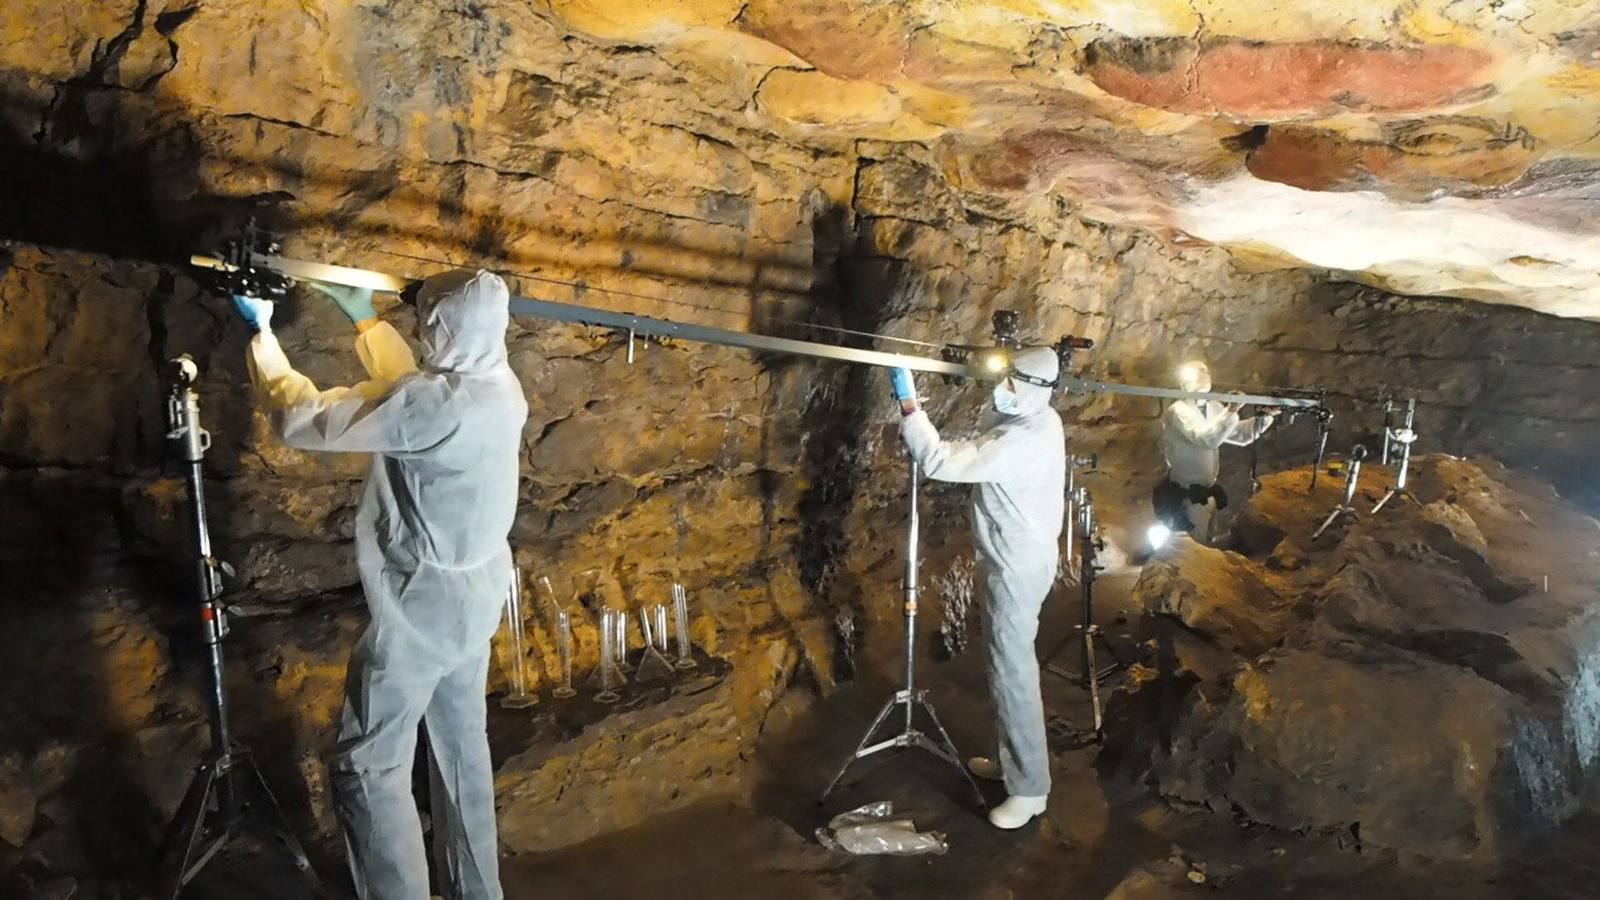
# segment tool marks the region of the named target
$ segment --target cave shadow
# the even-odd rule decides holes
[[[169,636],[176,624],[168,607],[185,589],[177,572],[162,572],[127,549],[120,487],[133,474],[158,466],[163,455],[160,386],[149,370],[115,386],[94,385],[119,392],[121,402],[113,405],[113,457],[63,469],[25,445],[3,458],[7,479],[34,493],[29,504],[6,503],[8,524],[20,538],[6,549],[27,565],[14,568],[4,604],[13,618],[8,641],[36,640],[41,627],[46,641],[77,643],[73,657],[56,660],[49,685],[8,716],[0,744],[38,765],[38,754],[59,744],[66,756],[64,773],[43,797],[16,881],[64,873],[129,877],[143,868],[165,823],[160,800],[149,795],[149,782],[131,761],[141,752],[136,723],[121,722],[123,711],[112,706],[118,674],[111,656],[120,637],[104,620],[128,616]],[[163,166],[145,146],[121,146],[119,137],[135,124],[124,111],[122,91],[106,80],[132,35],[113,40],[86,75],[61,85],[45,109],[6,88],[0,93],[0,195],[0,237],[45,245],[84,245],[128,257],[155,253],[155,231],[142,226],[154,203],[152,170]],[[43,655],[24,647],[3,656],[19,670],[5,681],[13,686],[30,684],[29,667],[64,651],[57,645]],[[80,321],[112,313],[96,307],[111,301],[92,292],[76,293]],[[139,598],[135,609],[110,601],[103,591],[127,587]],[[159,723],[174,715],[166,697],[157,713]],[[39,124],[32,134],[20,131],[23,122]],[[55,622],[26,624],[28,616]]]
[[[837,617],[844,615],[860,625],[871,621],[862,605],[862,586],[841,570],[854,542],[850,533],[851,511],[867,469],[864,454],[875,447],[869,431],[877,426],[887,402],[887,382],[876,366],[846,365],[809,390],[799,424],[805,439],[798,469],[803,489],[798,499],[799,528],[794,547],[802,586],[821,608]],[[818,213],[814,227],[814,266],[819,274],[815,290],[819,324],[876,334],[895,311],[891,300],[917,276],[907,262],[857,254],[850,210],[830,204]],[[839,344],[871,349],[870,339],[841,333]]]
[[[140,489],[183,473],[167,452],[164,372],[167,355],[190,351],[201,365],[201,423],[217,438],[204,463],[212,535],[219,558],[228,559],[242,544],[228,525],[242,442],[227,437],[249,434],[250,408],[242,394],[230,400],[219,373],[237,381],[243,372],[243,331],[217,301],[197,301],[186,282],[163,270],[145,299],[150,341],[136,377],[118,385],[116,458],[62,471],[23,452],[3,457],[7,480],[40,483],[44,472],[59,474],[28,507],[7,503],[8,527],[27,537],[6,550],[31,564],[18,572],[3,604],[11,613],[71,617],[77,634],[92,636],[104,616],[133,616],[159,634],[171,676],[153,688],[161,697],[154,719],[121,725],[112,701],[118,671],[89,651],[52,674],[50,691],[71,716],[32,715],[33,727],[0,728],[0,747],[29,756],[58,743],[68,748],[69,770],[45,802],[72,807],[69,820],[37,822],[17,877],[24,885],[62,873],[125,884],[149,878],[153,856],[195,764],[208,755],[205,718],[189,713],[206,693],[206,658],[195,611],[196,583],[189,548],[187,502],[179,502],[152,534],[138,512]],[[211,220],[243,221],[254,201],[216,201],[185,208],[186,189],[198,179],[195,135],[186,122],[155,119],[160,93],[129,91],[108,80],[126,39],[118,38],[86,75],[62,84],[46,108],[0,88],[0,170],[0,239],[42,246],[50,256],[64,248],[118,259],[157,260],[177,258],[193,245],[196,224]],[[227,681],[236,733],[248,745],[259,729],[237,727],[258,718],[270,724],[261,732],[283,736],[296,711],[275,705],[268,690],[249,690],[236,658]],[[255,757],[287,809],[304,808],[299,775],[284,752],[257,753]],[[91,321],[107,299],[95,291],[78,290],[76,318]],[[125,589],[136,599],[131,607],[107,606],[95,598],[101,589]],[[21,652],[5,656],[24,675],[38,655]],[[23,120],[39,122],[32,134],[16,126]],[[25,629],[7,629],[11,641],[25,638]],[[213,365],[231,355],[236,367]]]

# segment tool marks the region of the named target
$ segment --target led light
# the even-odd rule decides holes
[[[1167,543],[1171,536],[1171,529],[1163,523],[1158,522],[1147,529],[1147,540],[1151,550],[1158,550]]]
[[[1177,374],[1181,383],[1189,384],[1194,382],[1199,379],[1200,374],[1199,367],[1193,363],[1187,363],[1179,367]]]
[[[984,369],[991,374],[1001,374],[1009,369],[1009,360],[1006,354],[997,350],[988,352],[983,356],[982,363]]]

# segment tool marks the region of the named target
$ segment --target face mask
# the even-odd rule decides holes
[[[1019,405],[1016,393],[1006,388],[1002,383],[995,387],[993,394],[993,406],[997,412],[1007,415],[1015,415],[1019,410]]]

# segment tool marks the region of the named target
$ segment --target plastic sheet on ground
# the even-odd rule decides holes
[[[894,818],[892,802],[878,801],[835,816],[827,826],[816,829],[816,837],[821,844],[829,849],[860,855],[901,855],[944,854],[948,848],[945,835],[939,832],[919,832],[910,818]]]

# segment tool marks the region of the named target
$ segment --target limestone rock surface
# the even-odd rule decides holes
[[[1360,841],[1433,858],[1497,858],[1574,814],[1600,760],[1599,615],[1594,606],[1600,525],[1563,505],[1544,488],[1494,465],[1432,455],[1421,460],[1412,494],[1371,515],[1387,470],[1371,473],[1358,495],[1359,519],[1336,525],[1317,542],[1308,536],[1338,489],[1328,478],[1308,495],[1305,469],[1270,476],[1241,518],[1241,553],[1181,541],[1146,569],[1136,590],[1150,617],[1151,653],[1113,709],[1117,749],[1165,793],[1287,829],[1346,829]]]
[[[100,208],[107,239],[147,246],[154,234],[125,234],[116,219],[150,212],[151,197],[189,207],[164,213],[197,224],[225,197],[297,204],[296,223],[328,217],[339,235],[381,224],[422,235],[475,234],[466,244],[555,263],[573,206],[609,204],[587,253],[607,259],[628,239],[681,237],[683,217],[725,225],[706,253],[783,239],[803,213],[781,189],[785,170],[867,138],[929,147],[962,187],[1022,208],[1041,195],[1059,199],[1101,222],[1143,226],[1175,241],[1220,243],[1255,264],[1324,268],[1405,293],[1472,297],[1580,317],[1600,317],[1600,252],[1595,251],[1600,107],[1600,40],[1590,4],[1573,0],[1468,5],[1448,0],[1353,5],[1332,0],[1165,0],[1141,3],[913,0],[898,3],[768,0],[674,3],[580,0],[411,5],[92,2],[68,17],[47,2],[21,0],[6,17],[0,73],[10,142],[25,164],[12,167],[10,224]],[[672,218],[642,230],[628,224],[618,195],[677,182],[687,190],[642,205]],[[584,113],[597,103],[632,111],[624,142]],[[491,209],[461,199],[502,177],[524,188]],[[736,151],[754,139],[798,150],[754,167]],[[793,259],[780,254],[758,279],[779,290],[794,286]],[[418,210],[442,203],[450,213],[438,224],[370,209],[379,203]],[[40,193],[39,174],[69,175],[81,191]],[[680,274],[716,268],[709,258],[668,264]],[[690,120],[660,111],[686,98],[699,110]],[[74,168],[110,156],[116,164],[84,174]],[[394,149],[437,170],[385,159]],[[661,257],[629,248],[643,268]],[[500,235],[515,221],[546,226]]]
[[[1183,239],[1216,242],[1262,261],[1336,269],[1404,293],[1457,295],[1593,318],[1600,313],[1594,221],[1600,136],[1600,63],[1593,9],[1572,0],[1483,5],[1438,1],[1356,4],[1308,0],[1092,3],[915,0],[907,3],[760,2],[687,4],[552,2],[548,10],[568,26],[609,40],[646,43],[689,66],[728,65],[758,77],[749,104],[775,130],[921,142],[936,147],[966,186],[1024,197],[1047,192],[1068,198],[1103,221],[1143,225]]]
[[[257,747],[304,833],[331,837],[323,764],[332,747],[346,653],[364,623],[351,557],[353,516],[367,459],[299,453],[274,440],[251,405],[242,362],[245,329],[183,263],[254,216],[298,255],[420,277],[454,265],[492,266],[530,295],[802,338],[851,343],[850,329],[939,344],[984,342],[995,309],[1021,311],[1029,341],[1078,332],[1098,341],[1075,365],[1084,375],[1163,384],[1183,357],[1208,355],[1220,382],[1330,388],[1340,443],[1375,429],[1382,396],[1416,393],[1424,447],[1514,461],[1592,510],[1600,501],[1588,449],[1600,438],[1591,324],[1452,300],[1403,298],[1281,265],[1288,241],[1308,229],[1339,258],[1304,260],[1387,280],[1586,315],[1581,296],[1593,138],[1580,128],[1596,44],[1577,7],[1541,2],[1519,23],[1457,3],[1351,10],[1348,4],[1219,4],[471,2],[19,2],[0,11],[0,607],[0,759],[30,773],[27,791],[2,794],[4,834],[30,862],[115,884],[169,816],[203,741],[202,673],[185,568],[182,485],[164,450],[162,363],[182,352],[200,361],[216,551],[239,568],[229,679],[240,737]],[[531,731],[502,731],[500,784],[512,847],[546,849],[712,793],[733,792],[776,699],[896,658],[905,474],[882,372],[680,343],[636,343],[605,331],[518,320],[508,342],[530,406],[513,543],[524,577],[529,648],[519,660],[498,637],[490,689],[501,694],[516,666],[544,693],[559,674],[544,576],[574,618],[580,682],[597,663],[596,611],[663,600],[672,581],[688,586],[697,648],[728,670],[696,703],[673,694],[592,722],[545,702]],[[1098,394],[1058,397],[1075,452],[1101,455],[1091,485],[1115,543],[1143,530],[1149,486],[1159,476],[1154,403]],[[279,309],[278,330],[292,360],[324,386],[356,378],[347,321],[302,288]],[[930,485],[925,495],[926,577],[970,560],[964,488]],[[1328,220],[1350,206],[1437,217],[1382,238],[1401,260],[1355,265]],[[952,437],[984,425],[985,389],[921,378],[931,413]],[[1201,597],[1179,608],[1198,623],[1239,623],[1236,646],[1256,651],[1273,633]],[[1281,429],[1260,448],[1264,472],[1306,460],[1311,433],[1302,423]],[[1270,618],[1298,614],[1280,573],[1239,567]],[[1489,215],[1501,268],[1486,273],[1478,213]],[[379,312],[409,334],[409,307],[380,296]],[[1434,523],[1475,548],[1473,532],[1445,510]],[[1239,497],[1245,456],[1229,451],[1224,476]],[[1294,229],[1260,216],[1298,210]],[[570,809],[583,828],[551,828]]]

